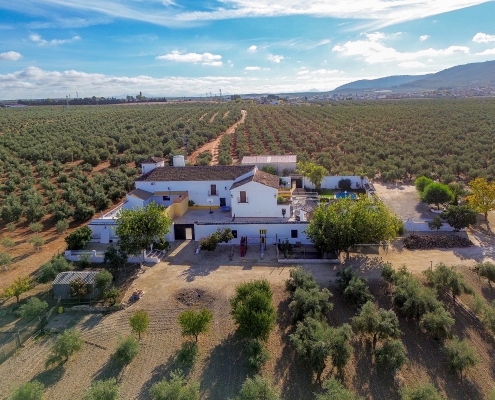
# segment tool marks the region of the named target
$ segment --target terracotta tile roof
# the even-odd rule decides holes
[[[153,193],[140,189],[136,189],[127,194],[130,196],[132,196],[143,200],[147,200],[153,196]]]
[[[243,185],[252,181],[277,189],[279,188],[279,177],[265,172],[258,169],[255,174],[244,179],[240,181],[234,183],[230,189],[233,189]]]
[[[155,164],[164,161],[164,158],[156,157],[149,157],[141,162],[141,164]]]
[[[165,167],[159,167],[137,178],[136,181],[212,181],[233,180],[253,170],[254,166],[238,166],[196,166],[174,167],[167,166]]]

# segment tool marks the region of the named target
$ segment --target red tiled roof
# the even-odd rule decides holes
[[[136,181],[212,181],[233,180],[253,170],[254,166],[194,166],[174,167],[168,166],[162,167],[158,167],[151,171],[137,178]]]
[[[236,188],[252,181],[277,189],[279,188],[279,177],[275,175],[270,174],[260,170],[257,170],[255,174],[233,184],[231,188],[232,189]]]

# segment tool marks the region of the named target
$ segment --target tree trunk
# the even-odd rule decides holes
[[[488,211],[485,211],[484,216],[484,221],[488,221],[487,220]]]
[[[376,333],[373,337],[372,345],[372,349],[375,350],[377,342],[377,336]]]
[[[21,295],[16,295],[17,304],[18,302],[19,304],[20,296]]]

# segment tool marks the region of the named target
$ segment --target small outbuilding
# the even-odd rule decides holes
[[[58,299],[65,300],[73,299],[70,294],[70,283],[74,280],[78,278],[82,279],[88,286],[90,290],[84,299],[89,300],[95,299],[99,295],[98,291],[95,286],[95,277],[98,272],[96,271],[68,271],[66,272],[62,272],[58,274],[53,282],[52,287],[53,285],[54,298]]]
[[[259,169],[261,169],[265,166],[273,166],[276,170],[278,175],[282,176],[284,171],[296,171],[297,167],[297,155],[258,155],[256,156],[244,156],[241,162],[242,165],[255,165]]]

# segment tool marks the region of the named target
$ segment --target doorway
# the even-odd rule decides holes
[[[175,240],[195,240],[194,224],[175,224],[174,226],[174,230]]]

